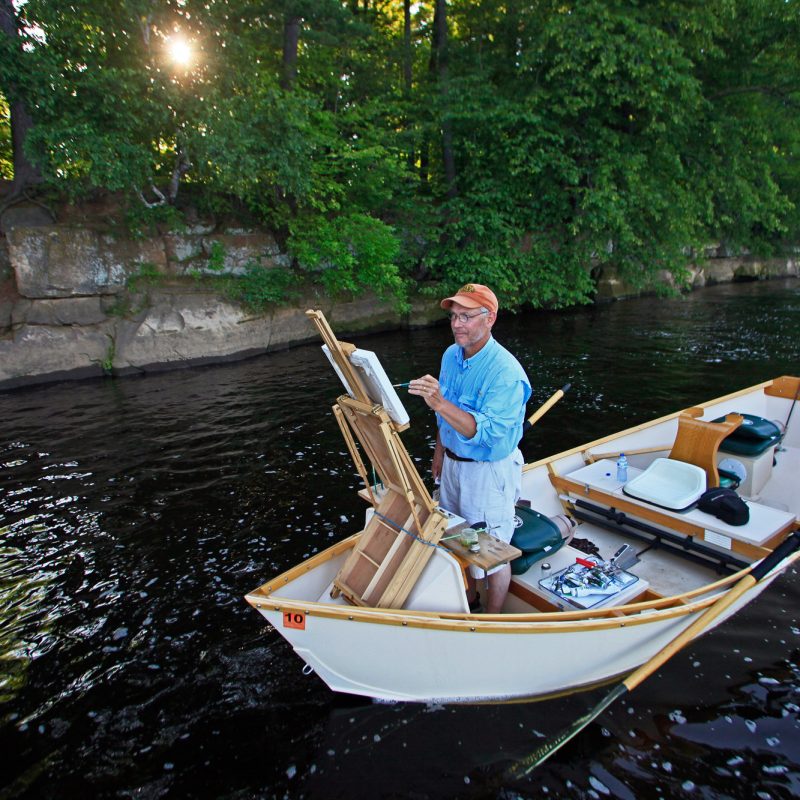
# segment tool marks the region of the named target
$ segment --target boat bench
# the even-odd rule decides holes
[[[656,524],[667,529],[751,559],[760,559],[796,525],[796,515],[756,502],[748,502],[750,517],[746,525],[732,526],[713,516],[694,508],[682,512],[656,506],[623,493],[623,482],[616,480],[616,465],[609,459],[602,459],[562,476],[551,474],[551,481],[556,488],[571,499],[589,501],[624,512],[632,517]],[[627,478],[632,479],[643,472],[639,469],[629,466]]]

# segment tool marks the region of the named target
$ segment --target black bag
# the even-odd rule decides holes
[[[718,518],[727,524],[735,526],[744,525],[749,521],[749,507],[735,491],[729,488],[717,487],[708,490],[700,497],[697,503],[697,508]]]

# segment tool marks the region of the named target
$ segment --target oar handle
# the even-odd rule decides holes
[[[567,383],[560,389],[555,392],[540,408],[524,421],[523,426],[523,435],[554,405],[558,402],[571,387],[571,383]]]
[[[800,530],[796,530],[752,569],[750,574],[757,580],[760,580],[785,558],[800,547]]]
[[[675,638],[650,660],[631,673],[623,682],[628,691],[633,689],[654,672],[697,635],[704,630],[724,611],[732,605],[745,593],[795,550],[800,547],[800,531],[795,531],[773,551],[754,567],[678,636]]]

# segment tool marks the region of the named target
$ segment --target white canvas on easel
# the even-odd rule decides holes
[[[384,407],[392,420],[399,426],[403,426],[409,423],[410,418],[375,353],[367,350],[355,349],[349,357],[350,364],[357,370],[371,401]],[[322,345],[323,351],[339,377],[347,392],[352,397],[356,396],[338,366],[327,345]]]

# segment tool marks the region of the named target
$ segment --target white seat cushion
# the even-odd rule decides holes
[[[706,489],[707,483],[706,473],[703,469],[695,465],[669,458],[656,458],[644,472],[629,481],[622,489],[625,494],[671,510],[683,510],[695,503]]]

